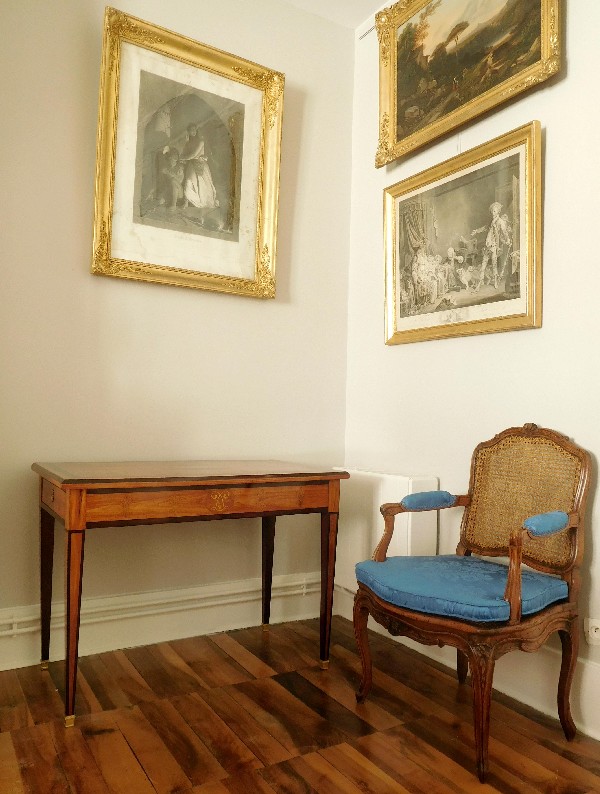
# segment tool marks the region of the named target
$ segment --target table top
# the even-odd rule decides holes
[[[271,460],[189,460],[185,461],[122,461],[100,462],[36,462],[31,467],[34,472],[58,485],[83,485],[89,487],[128,482],[183,482],[187,483],[225,481],[229,482],[254,480],[259,481],[288,481],[298,478],[309,480],[327,479],[332,480],[349,478],[348,472],[320,466],[302,463]]]

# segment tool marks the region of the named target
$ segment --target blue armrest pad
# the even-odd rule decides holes
[[[429,510],[434,510],[454,506],[457,497],[446,491],[428,491],[407,495],[401,500],[401,504],[405,509],[410,511]]]
[[[551,535],[567,527],[568,523],[568,513],[561,511],[552,511],[546,513],[535,515],[528,518],[523,522],[523,527],[527,529],[532,536],[541,537]]]

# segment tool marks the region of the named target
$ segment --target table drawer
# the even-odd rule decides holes
[[[46,505],[56,514],[62,518],[64,518],[66,514],[67,494],[52,483],[43,478],[41,488],[41,502]]]
[[[139,489],[128,491],[88,491],[86,507],[86,522],[136,521],[194,517],[203,518],[211,516],[257,514],[272,512],[289,512],[317,510],[327,510],[329,490],[327,482],[294,485],[226,487],[222,488],[191,488]]]

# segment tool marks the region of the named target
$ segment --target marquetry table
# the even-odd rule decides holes
[[[65,564],[66,599],[66,660],[65,725],[74,724],[84,547],[86,531],[100,527],[235,518],[262,517],[262,620],[265,627],[269,624],[276,515],[321,513],[320,664],[326,669],[329,658],[339,504],[340,480],[350,477],[347,472],[280,461],[228,461],[208,460],[175,462],[35,463],[31,467],[40,476],[40,571],[41,593],[41,666],[47,666],[49,655],[55,518],[64,524],[66,545]]]

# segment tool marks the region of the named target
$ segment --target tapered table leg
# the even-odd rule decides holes
[[[276,516],[264,516],[262,519],[262,625],[266,631],[270,620],[270,608],[272,588],[272,574],[274,551],[274,545]]]
[[[322,513],[321,520],[321,595],[320,618],[320,667],[325,670],[329,664],[329,660],[334,583],[338,521],[338,513]]]
[[[53,561],[54,545],[54,529],[55,521],[53,516],[44,509],[40,509],[40,593],[41,615],[41,667],[47,670],[49,657],[51,610]]]
[[[66,548],[66,619],[66,675],[65,698],[65,723],[67,727],[72,726],[75,718],[75,703],[80,619],[85,531],[67,531]]]

